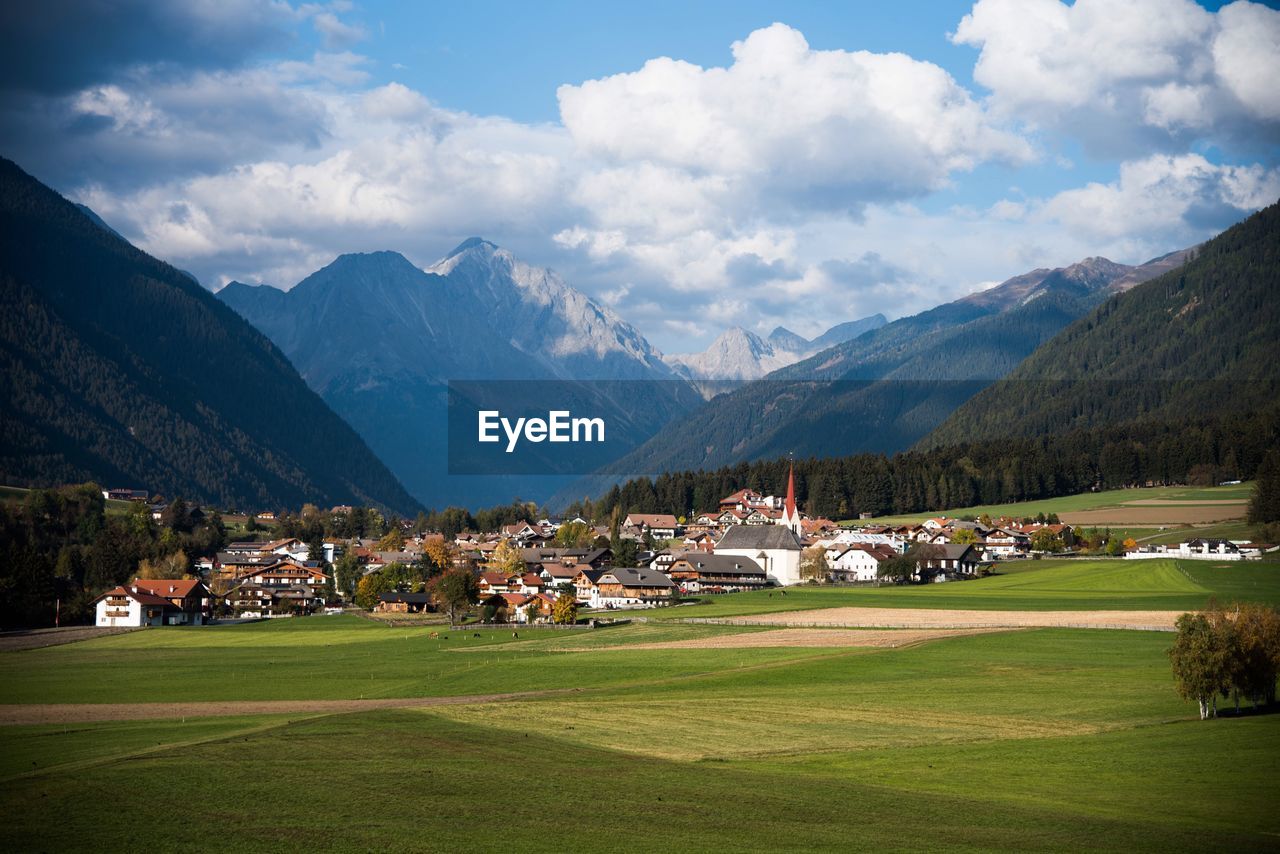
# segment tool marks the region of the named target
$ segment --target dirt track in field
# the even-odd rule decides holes
[[[1124,525],[1147,526],[1160,525],[1203,524],[1241,519],[1246,515],[1247,503],[1234,501],[1209,505],[1197,503],[1180,506],[1141,506],[1141,502],[1133,502],[1127,506],[1105,509],[1059,513],[1062,522],[1076,526]]]
[[[329,714],[403,708],[492,703],[568,692],[573,689],[550,690],[496,694],[409,698],[384,698],[345,700],[296,700],[264,701],[86,704],[24,704],[0,705],[0,726],[131,720],[145,720],[275,714]]]
[[[575,648],[569,651],[688,649],[796,648],[859,647],[894,648],[947,637],[1005,631],[1000,628],[889,630],[796,629],[789,628],[761,632],[714,636],[686,640],[632,644],[604,647],[591,647]]]
[[[1002,611],[842,607],[725,618],[722,623],[743,625],[783,625],[796,628],[819,627],[934,629],[1001,629],[1050,627],[1172,630],[1180,611]]]
[[[38,629],[0,633],[0,651],[16,651],[65,644],[109,635],[129,633],[140,629],[125,627],[104,627],[81,626],[77,627]]]

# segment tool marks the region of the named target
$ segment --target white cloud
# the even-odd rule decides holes
[[[1206,137],[1218,143],[1257,144],[1259,134],[1275,142],[1280,120],[1280,11],[1240,0],[1213,14],[1190,0],[1079,0],[1070,6],[1057,0],[979,0],[953,33],[953,41],[981,49],[973,77],[991,91],[990,104],[997,114],[1038,127],[1065,131],[1079,137],[1094,151],[1136,153],[1160,144],[1167,147]]]
[[[1023,164],[1035,156],[1027,141],[991,122],[982,107],[942,68],[904,55],[811,49],[800,31],[775,23],[733,44],[731,66],[706,68],[669,58],[650,59],[641,69],[558,89],[562,121],[577,148],[584,167],[574,176],[571,195],[580,217],[555,237],[559,244],[677,292],[700,295],[699,311],[740,322],[786,302],[840,291],[840,285],[802,256],[796,230],[813,219],[859,221],[869,205],[923,196],[948,185],[955,175],[989,162]],[[753,258],[769,275],[741,278],[742,258]],[[725,301],[722,291],[731,283],[738,298]]]
[[[563,123],[539,125],[446,110],[404,83],[371,84],[372,62],[347,50],[320,51],[309,59],[179,73],[143,67],[45,102],[31,112],[54,161],[94,163],[93,180],[63,184],[138,244],[215,285],[232,278],[289,286],[343,252],[396,249],[425,265],[461,238],[480,233],[536,263],[555,265],[573,283],[609,304],[666,350],[693,351],[731,324],[766,332],[779,323],[811,336],[840,321],[881,311],[892,316],[914,313],[1033,267],[1063,265],[1097,253],[1130,263],[1194,243],[1280,195],[1276,172],[1257,165],[1218,165],[1173,143],[1178,134],[1217,135],[1229,120],[1257,127],[1277,106],[1249,69],[1265,63],[1271,12],[1237,4],[1213,16],[1176,5],[1137,42],[1129,31],[1143,20],[1125,6],[1109,16],[1087,0],[1074,7],[1038,0],[1007,7],[981,0],[955,38],[981,44],[980,79],[997,81],[989,100],[978,101],[941,68],[900,54],[813,50],[794,29],[776,24],[734,43],[732,64],[721,69],[656,58],[637,70],[559,89]],[[950,192],[977,166],[1026,164],[1036,152],[1012,127],[1039,123],[1046,132],[1064,117],[1123,113],[1130,106],[1129,126],[1162,136],[1170,152],[1129,157],[1112,180],[1029,199],[1016,189],[994,204]],[[298,27],[343,6],[292,9]],[[1009,54],[1021,26],[1034,49]],[[1044,186],[1006,175],[999,185]]]
[[[1202,241],[1232,222],[1280,198],[1280,169],[1267,169],[1260,165],[1215,165],[1196,153],[1174,156],[1158,155],[1121,164],[1119,180],[1108,184],[1093,183],[1055,195],[1040,206],[1035,215],[1039,220],[1059,223],[1078,236],[1101,247],[1110,246],[1121,252],[1152,254]]]
[[[870,199],[917,195],[938,188],[955,172],[989,160],[1023,162],[1032,156],[1025,141],[990,124],[980,106],[940,67],[899,54],[812,50],[799,31],[776,23],[733,44],[734,63],[726,68],[706,68],[667,58],[650,60],[639,70],[558,89],[563,123],[584,153],[616,163],[645,163],[752,183],[756,196],[783,195],[802,207],[856,207]]]
[[[313,18],[313,24],[318,33],[323,37],[326,47],[331,48],[347,47],[363,40],[369,36],[367,32],[362,26],[345,24],[337,15],[331,12],[320,12]]]

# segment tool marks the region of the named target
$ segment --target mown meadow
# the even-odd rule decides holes
[[[746,850],[808,849],[1115,850],[1275,849],[1280,839],[1280,715],[1246,715],[1199,722],[1195,706],[1175,696],[1166,653],[1173,636],[1160,632],[1042,629],[943,638],[901,648],[629,649],[635,645],[759,629],[652,622],[586,632],[523,631],[431,638],[431,627],[391,627],[350,617],[319,617],[231,627],[150,631],[0,656],[0,703],[11,704],[397,697],[539,691],[510,701],[330,714],[294,713],[0,726],[0,846],[12,851],[146,848],[236,850]],[[1280,602],[1262,565],[1191,567],[1156,560],[1089,575],[1087,564],[1033,566],[1007,576],[919,591],[957,603],[1008,596],[1024,609],[1083,598],[1093,607],[1132,608],[1134,601],[1228,599],[1233,591]],[[758,600],[750,594],[703,607],[750,609]],[[824,591],[843,595],[893,593],[888,589]],[[785,598],[792,607],[810,602],[799,589]]]

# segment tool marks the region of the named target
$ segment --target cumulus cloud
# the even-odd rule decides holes
[[[472,233],[550,234],[566,223],[558,200],[570,147],[563,131],[442,110],[397,83],[362,92],[313,94],[324,117],[325,140],[310,157],[262,159],[207,174],[161,182],[124,194],[95,183],[78,194],[103,217],[118,224],[144,248],[161,257],[178,260],[208,284],[244,277],[289,286],[340,252],[392,247],[413,255]],[[426,253],[423,264],[436,259]]]
[[[343,252],[395,248],[423,265],[473,233],[495,239],[534,263],[557,266],[568,280],[609,304],[666,350],[695,350],[731,324],[766,332],[779,323],[811,336],[840,321],[880,311],[892,316],[914,313],[1035,266],[1058,266],[1100,253],[1129,263],[1193,243],[1280,195],[1276,172],[1240,156],[1191,154],[1190,140],[1228,140],[1277,120],[1276,90],[1257,72],[1275,61],[1275,12],[1240,2],[1213,13],[1172,0],[1102,7],[1088,0],[1067,7],[1053,0],[981,0],[956,30],[955,40],[980,48],[976,77],[991,95],[978,99],[940,67],[902,55],[811,48],[801,33],[780,23],[745,35],[726,67],[703,67],[669,58],[558,90],[560,123],[531,124],[443,109],[424,91],[373,76],[386,70],[350,47],[367,35],[349,19],[349,4],[257,3],[243,20],[221,15],[227,4],[159,4],[130,0],[149,34],[165,25],[191,32],[247,27],[246,45],[266,45],[281,34],[312,47],[253,61],[251,46],[221,57],[196,53],[188,64],[124,45],[86,58],[74,76],[0,90],[0,146],[41,177],[88,204],[134,242],[216,286],[232,278],[290,286]],[[977,168],[1048,168],[1037,149],[1084,125],[1126,140],[1155,140],[1102,181],[1055,193],[949,207],[945,199]]]
[[[958,175],[986,163],[1022,164],[1036,156],[1029,142],[991,121],[984,108],[941,67],[903,55],[812,49],[798,30],[776,23],[733,44],[731,65],[707,68],[668,58],[652,59],[637,70],[558,89],[562,122],[586,167],[574,177],[570,197],[580,211],[579,222],[555,235],[558,243],[637,277],[660,277],[663,287],[703,297],[703,318],[714,304],[716,315],[741,324],[750,313],[763,314],[797,297],[839,293],[837,279],[802,257],[798,232],[816,219],[859,222],[870,205],[921,197],[948,185]],[[724,300],[726,285],[740,298]]]
[[[1257,164],[1243,166],[1214,164],[1197,154],[1158,155],[1121,164],[1119,180],[1108,184],[1092,183],[1082,188],[1064,191],[1047,200],[1036,213],[1037,218],[1052,220],[1093,241],[1118,246],[1142,246],[1150,250],[1199,242],[1257,209],[1275,201],[1280,195],[1280,169],[1269,169]]]
[[[706,174],[751,184],[753,195],[762,200],[783,197],[800,207],[856,208],[870,200],[918,195],[937,188],[954,172],[991,160],[1022,162],[1032,153],[1024,140],[991,125],[982,109],[941,67],[900,54],[812,50],[799,31],[776,23],[732,45],[734,63],[726,68],[706,68],[667,58],[650,60],[639,70],[558,89],[563,124],[584,153],[615,163],[645,162],[691,174]]]
[[[973,78],[991,91],[990,104],[996,113],[1036,127],[1069,131],[1096,152],[1131,154],[1157,146],[1172,149],[1197,138],[1243,145],[1274,144],[1280,137],[1280,95],[1274,81],[1280,78],[1280,11],[1241,0],[1212,13],[1190,0],[1129,0],[1123,3],[1081,0],[1069,5],[1058,0],[980,0],[961,21],[951,39],[980,49]]]

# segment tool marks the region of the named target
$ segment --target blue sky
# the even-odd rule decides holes
[[[1093,254],[1132,263],[1197,242],[1280,196],[1280,11],[1250,2],[994,0],[889,4],[796,2],[500,3],[285,2],[249,0],[186,4],[128,0],[113,5],[52,0],[0,10],[0,151],[71,197],[87,202],[130,239],[216,288],[232,278],[289,287],[342,252],[396,249],[425,267],[466,236],[483,234],[535,265],[548,266],[623,316],[667,353],[699,349],[730,325],[765,333],[779,322],[811,336],[833,323],[876,312],[910,314],[1039,266],[1060,266]]]

